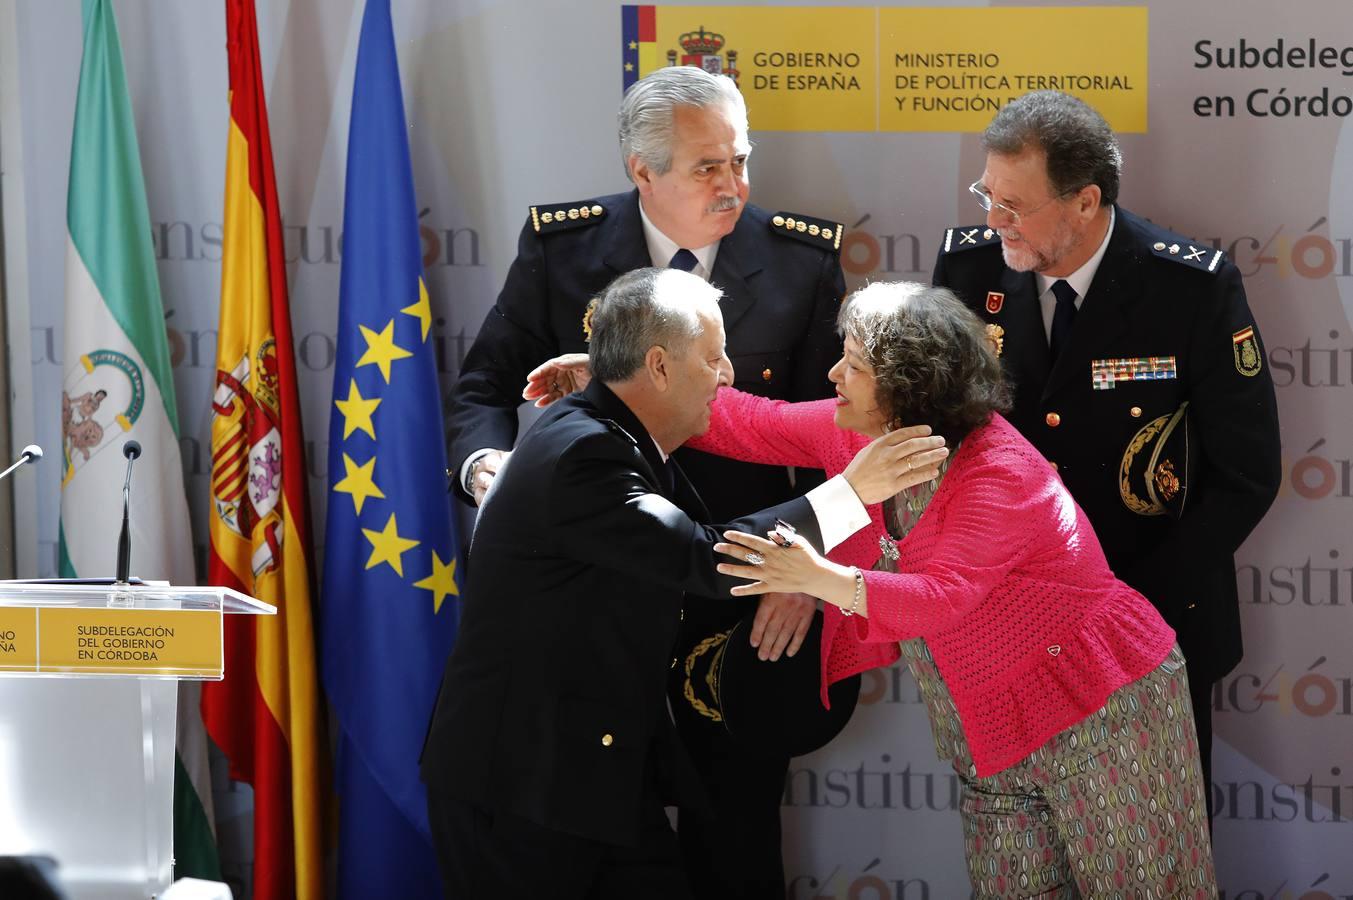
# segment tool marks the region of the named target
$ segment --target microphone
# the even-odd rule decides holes
[[[128,584],[130,555],[129,501],[132,464],[142,453],[141,445],[135,440],[128,440],[123,447],[123,454],[128,461],[123,490],[123,505],[122,524],[118,542],[116,570],[116,584]]]
[[[16,461],[7,468],[0,472],[0,480],[4,479],[21,466],[38,461],[43,458],[43,451],[41,447],[35,444],[31,444],[24,447]]]

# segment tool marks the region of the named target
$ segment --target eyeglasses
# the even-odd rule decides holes
[[[980,179],[969,186],[968,190],[976,197],[979,204],[986,211],[996,211],[1009,219],[1011,223],[1017,226],[1021,223],[1022,218],[1032,215],[1053,202],[1071,194],[1079,192],[1084,186],[1064,191],[1033,208],[1022,212],[993,200]]]

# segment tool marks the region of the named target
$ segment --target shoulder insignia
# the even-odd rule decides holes
[[[1224,253],[1205,244],[1195,245],[1171,235],[1166,234],[1152,244],[1151,248],[1154,255],[1180,263],[1190,267],[1216,273],[1224,259]]]
[[[579,203],[543,205],[530,207],[530,215],[533,228],[536,233],[548,233],[580,227],[598,222],[603,218],[606,212],[605,208],[593,200]]]
[[[844,234],[844,226],[836,222],[780,211],[770,219],[770,228],[775,233],[802,241],[821,248],[839,251]]]
[[[996,230],[983,225],[954,227],[947,229],[944,236],[942,252],[946,254],[963,250],[986,246],[1000,241],[1000,237]]]

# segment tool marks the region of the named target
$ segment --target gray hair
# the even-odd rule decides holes
[[[983,133],[983,146],[987,152],[1007,156],[1018,155],[1031,147],[1045,152],[1048,177],[1057,197],[1092,184],[1099,187],[1103,205],[1114,204],[1118,198],[1122,161],[1121,151],[1111,128],[1099,113],[1079,98],[1061,92],[1047,90],[1028,93],[1004,106]]]
[[[730,111],[734,121],[745,132],[747,128],[747,111],[743,96],[731,78],[723,75],[712,75],[695,66],[672,66],[659,69],[633,84],[625,93],[618,114],[619,143],[626,176],[632,180],[629,159],[637,155],[657,176],[667,173],[672,165],[674,111],[679,105],[701,109],[722,104]]]
[[[591,339],[589,346],[590,366],[593,376],[608,384],[624,381],[643,368],[648,350],[657,344],[678,357],[684,354],[693,340],[701,335],[703,330],[697,314],[705,303],[717,305],[721,292],[697,276],[677,269],[642,268],[625,273],[611,282],[594,302],[590,314]]]

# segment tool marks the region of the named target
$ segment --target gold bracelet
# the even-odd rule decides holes
[[[842,614],[849,617],[855,615],[858,611],[859,607],[864,595],[864,578],[861,570],[857,567],[852,567],[852,570],[855,582],[855,588],[853,601],[850,608],[840,607]]]

